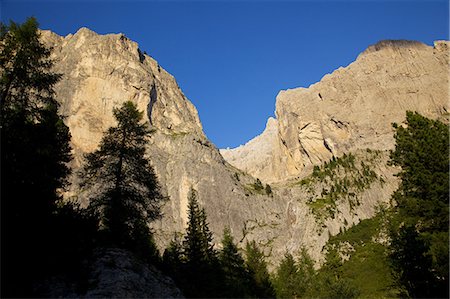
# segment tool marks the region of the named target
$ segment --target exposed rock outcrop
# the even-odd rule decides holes
[[[352,64],[324,76],[321,81],[306,88],[298,88],[281,91],[276,98],[276,114],[278,122],[277,144],[271,139],[273,157],[271,163],[264,157],[255,156],[250,162],[245,153],[253,141],[242,147],[224,152],[224,157],[233,165],[250,173],[264,178],[268,181],[283,181],[287,178],[303,176],[312,166],[328,161],[332,157],[359,149],[368,148],[384,150],[392,149],[394,145],[392,123],[404,121],[406,110],[416,111],[428,117],[437,118],[447,115],[449,108],[449,41],[436,41],[433,47],[414,41],[395,41],[389,40],[380,42],[367,48]],[[259,166],[263,163],[273,165],[263,169]]]
[[[229,165],[214,146],[205,137],[195,108],[189,100],[184,96],[173,77],[169,74],[154,60],[139,49],[136,43],[131,41],[121,34],[99,35],[83,27],[76,34],[62,37],[48,31],[42,32],[42,40],[53,49],[52,57],[56,60],[55,71],[64,75],[56,87],[57,98],[61,104],[61,111],[72,134],[72,145],[74,153],[72,188],[66,195],[86,204],[84,194],[77,184],[76,170],[83,164],[83,155],[96,149],[103,134],[108,127],[116,125],[111,111],[129,99],[135,102],[140,110],[147,111],[145,120],[154,130],[147,151],[164,192],[171,199],[163,208],[164,217],[159,221],[153,223],[156,239],[161,248],[165,248],[175,233],[184,231],[187,220],[187,197],[191,186],[198,191],[200,204],[206,208],[211,229],[215,234],[216,240],[220,240],[223,229],[228,224],[236,238],[242,239],[242,226],[249,219],[269,219],[273,210],[283,210],[283,202],[274,200],[266,195],[248,193],[246,186],[255,180]]]
[[[132,254],[124,250],[115,248],[97,250],[95,256],[95,260],[91,267],[92,269],[89,280],[90,288],[83,297],[88,298],[184,298],[181,292],[175,284],[172,279],[164,275],[158,270],[152,266],[148,267],[140,261],[135,258]]]
[[[183,232],[187,221],[187,196],[191,186],[198,191],[200,204],[205,208],[216,241],[220,239],[224,227],[229,225],[232,233],[241,246],[248,240],[255,240],[263,247],[273,267],[287,250],[295,255],[303,245],[317,261],[322,257],[321,249],[331,234],[336,234],[341,228],[372,216],[380,202],[388,202],[390,194],[396,187],[395,169],[385,165],[387,158],[387,151],[380,151],[379,162],[370,165],[377,178],[364,186],[334,199],[334,213],[319,217],[316,211],[328,206],[314,200],[331,188],[330,182],[311,180],[311,184],[303,184],[296,177],[310,175],[312,166],[354,150],[358,164],[366,158],[365,147],[386,150],[393,145],[391,122],[403,120],[406,109],[416,110],[428,116],[436,116],[447,111],[448,53],[445,43],[437,43],[435,48],[424,46],[379,47],[362,54],[353,64],[324,77],[321,82],[306,89],[297,89],[280,92],[277,98],[277,120],[270,119],[262,136],[236,151],[223,152],[234,167],[227,162],[205,136],[195,108],[183,94],[172,76],[122,34],[99,35],[83,27],[76,34],[62,37],[47,31],[42,32],[42,40],[54,49],[52,55],[56,61],[55,70],[64,76],[55,89],[65,120],[71,131],[74,154],[72,188],[66,195],[85,203],[83,191],[77,185],[76,170],[83,164],[83,154],[95,150],[105,130],[115,124],[112,109],[129,100],[135,102],[140,110],[146,111],[145,121],[155,130],[147,150],[164,192],[170,199],[163,208],[163,218],[152,224],[158,245],[164,249],[176,232]],[[262,179],[263,183],[274,181],[284,181],[272,185],[273,195],[254,188],[255,179],[246,172]],[[358,198],[358,204],[350,206],[349,196]],[[335,177],[348,175],[339,170]],[[357,167],[351,170],[357,174],[361,169]]]
[[[221,149],[220,152],[226,161],[243,171],[251,173],[255,177],[262,179],[264,181],[271,181],[272,177],[271,174],[277,170],[273,168],[273,156],[278,156],[281,154],[275,152],[278,148],[278,123],[276,119],[272,117],[270,117],[267,122],[265,129],[262,134],[253,139],[246,144],[233,149]]]
[[[56,276],[41,282],[37,287],[36,291],[41,297],[56,298],[184,298],[182,293],[171,278],[166,276],[160,271],[153,266],[149,266],[140,260],[127,250],[116,248],[99,248],[94,251],[94,255],[85,261],[85,277],[82,279],[87,281],[76,281],[68,277],[60,277]]]

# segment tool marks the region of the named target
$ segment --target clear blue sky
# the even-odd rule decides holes
[[[418,40],[430,45],[436,39],[448,39],[449,13],[448,0],[394,1],[242,1],[105,1],[50,1],[0,0],[1,21],[23,22],[27,16],[36,16],[42,29],[50,29],[61,35],[72,33],[84,26],[102,34],[122,32],[139,43],[141,49],[153,57],[176,78],[184,93],[197,107],[205,131],[210,140],[220,148],[239,146],[263,131],[267,117],[274,115],[276,94],[282,89],[308,86],[339,67],[348,65],[368,46],[382,39],[407,39]]]

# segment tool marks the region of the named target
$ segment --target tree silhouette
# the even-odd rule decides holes
[[[272,285],[265,260],[263,252],[258,248],[255,241],[246,243],[246,264],[252,278],[252,291],[255,296],[259,298],[275,298],[275,292]]]
[[[391,161],[394,165],[401,166],[402,170],[398,175],[401,179],[401,184],[393,196],[396,206],[391,222],[391,258],[394,267],[398,273],[400,281],[408,291],[410,296],[417,297],[448,297],[449,271],[449,139],[449,127],[438,120],[430,120],[417,113],[407,112],[406,117],[406,123],[405,127],[394,124],[396,145],[395,149],[391,154]]]
[[[128,101],[113,112],[118,124],[108,129],[100,144],[100,148],[86,156],[87,162],[82,172],[83,178],[82,187],[89,187],[90,208],[100,215],[100,227],[106,238],[107,244],[128,248],[137,252],[151,248],[155,249],[147,222],[160,218],[160,205],[166,199],[161,194],[159,185],[149,160],[145,155],[145,147],[150,133],[147,124],[141,123],[143,115],[132,102]]]
[[[21,25],[11,22],[9,26],[0,24],[0,123],[1,145],[1,184],[2,296],[32,296],[31,284],[33,279],[44,274],[49,268],[47,263],[57,243],[51,235],[54,228],[53,215],[56,211],[56,202],[61,198],[59,190],[65,187],[67,176],[70,172],[67,164],[71,159],[69,142],[70,138],[69,130],[58,113],[59,106],[54,96],[54,86],[61,76],[50,71],[54,62],[50,59],[50,51],[40,41],[37,21],[32,17]]]
[[[296,298],[302,295],[298,290],[299,285],[298,272],[298,268],[296,263],[293,257],[290,253],[286,253],[284,257],[281,261],[279,266],[277,270],[274,282],[277,297],[282,298]]]
[[[244,260],[239,252],[237,247],[234,243],[233,238],[231,235],[230,229],[226,227],[223,234],[222,244],[223,248],[219,253],[219,259],[222,270],[224,274],[225,290],[225,297],[232,298],[239,298],[248,297],[251,293],[251,276],[245,264]]]
[[[222,276],[219,262],[214,247],[212,233],[209,229],[206,213],[204,209],[199,207],[197,199],[197,192],[193,189],[191,189],[188,200],[188,225],[183,242],[184,268],[184,273],[183,290],[188,297],[220,297],[221,291]]]

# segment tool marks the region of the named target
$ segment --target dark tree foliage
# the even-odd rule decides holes
[[[273,194],[271,186],[268,184],[266,184],[265,191],[267,195],[273,197]]]
[[[394,193],[393,198],[397,206],[391,222],[392,253],[391,258],[400,281],[412,297],[448,297],[449,245],[449,238],[448,234],[449,222],[449,127],[439,121],[426,118],[417,113],[407,112],[405,126],[399,126],[394,123],[396,146],[395,150],[391,153],[391,162],[402,168],[400,173],[401,183],[398,190]]]
[[[307,293],[308,289],[310,289],[315,282],[316,271],[314,269],[314,263],[313,261],[307,252],[306,249],[302,248],[300,255],[300,257],[297,264],[298,268],[299,279],[300,291],[303,294]]]
[[[286,253],[279,266],[277,269],[275,278],[274,283],[276,294],[278,298],[296,298],[301,297],[302,294],[298,291],[299,281],[298,272],[298,268],[293,256],[289,253]]]
[[[188,226],[186,230],[186,234],[183,241],[184,271],[184,279],[181,284],[184,294],[189,297],[198,297],[202,298],[215,297],[221,297],[223,287],[222,282],[223,278],[217,254],[213,247],[213,240],[212,233],[209,229],[205,210],[199,207],[197,199],[197,192],[192,188],[188,200]]]
[[[272,285],[268,271],[267,266],[263,252],[257,246],[255,241],[246,243],[246,265],[252,279],[251,283],[252,293],[258,298],[275,298],[275,292]]]
[[[169,245],[165,250],[162,257],[162,262],[163,268],[167,273],[170,276],[176,281],[181,281],[182,277],[183,264],[184,262],[183,255],[183,251],[182,244],[175,234]]]
[[[222,244],[223,248],[219,253],[219,259],[222,270],[224,274],[225,297],[230,298],[239,298],[250,297],[252,291],[251,286],[252,278],[245,264],[244,260],[239,252],[237,247],[234,243],[233,238],[231,235],[230,228],[226,227],[223,234]]]
[[[54,96],[54,86],[61,76],[51,72],[53,62],[50,58],[50,50],[39,41],[38,23],[34,18],[30,18],[22,25],[11,22],[9,26],[0,25],[0,123],[1,145],[1,184],[2,290],[2,296],[27,296],[32,295],[31,283],[35,277],[44,275],[50,268],[47,264],[52,253],[58,250],[58,243],[54,238],[54,215],[57,211],[56,203],[60,198],[60,190],[66,186],[66,178],[70,171],[66,164],[71,160],[69,141],[70,137],[69,129],[58,114],[58,104]]]
[[[167,273],[173,277],[185,296],[192,298],[211,298],[224,297],[225,292],[224,285],[224,277],[218,257],[217,252],[214,250],[212,233],[209,229],[205,210],[199,206],[197,199],[197,192],[191,188],[188,199],[188,224],[182,243],[175,237],[163,255],[163,264]]]
[[[264,187],[262,183],[259,179],[260,178],[257,178],[254,184],[254,187],[256,191],[259,191],[264,189]]]
[[[150,132],[146,124],[141,122],[143,115],[132,102],[127,101],[118,109],[114,109],[114,115],[118,123],[116,127],[109,128],[102,140],[98,150],[86,156],[87,162],[82,172],[83,182],[83,187],[88,187],[90,191],[90,209],[99,214],[100,218],[100,228],[104,236],[107,245],[117,246],[129,249],[142,256],[156,256],[156,249],[147,223],[160,217],[160,205],[165,199],[161,194],[157,179],[149,160],[145,155],[145,148]]]
[[[200,265],[208,262],[216,258],[216,253],[213,247],[213,242],[212,234],[208,227],[205,210],[199,206],[197,199],[197,190],[191,189],[188,200],[188,226],[186,230],[186,234],[183,241],[183,251],[187,263],[194,268]]]
[[[306,252],[302,252],[302,260],[307,262],[301,263],[304,265],[303,270],[304,276],[302,283],[309,283],[309,286],[306,292],[307,297],[320,298],[357,298],[360,294],[359,289],[353,285],[351,281],[343,275],[342,266],[342,260],[336,248],[329,248],[324,265],[322,267],[317,274],[313,274],[313,276],[308,276],[314,272],[311,258],[305,256]]]

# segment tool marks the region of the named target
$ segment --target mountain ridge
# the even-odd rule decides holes
[[[245,146],[234,149],[222,150],[223,155],[232,165],[269,182],[276,182],[304,175],[303,170],[324,162],[335,156],[339,156],[350,150],[367,147],[386,150],[392,149],[393,145],[392,129],[389,125],[393,122],[400,122],[404,119],[406,110],[417,111],[431,118],[440,117],[448,112],[448,53],[449,41],[436,41],[433,48],[420,42],[400,40],[385,40],[370,46],[358,56],[356,60],[345,67],[341,67],[329,74],[324,75],[320,81],[311,85],[307,88],[300,87],[280,91],[276,98],[276,112],[278,123],[278,143],[268,142],[274,145],[272,152],[274,156],[272,171],[267,168],[263,171],[259,165],[264,162],[254,159],[254,165],[250,165],[245,157],[239,156],[246,151]],[[350,113],[342,113],[345,109]]]
[[[175,235],[179,235],[184,231],[187,220],[187,197],[191,187],[197,189],[199,203],[205,208],[216,245],[220,241],[224,226],[228,226],[241,247],[248,241],[256,240],[269,258],[269,265],[275,265],[286,251],[297,255],[304,246],[318,263],[323,257],[322,249],[330,235],[337,234],[341,229],[373,216],[379,203],[388,204],[390,195],[397,186],[396,169],[385,165],[388,153],[382,150],[375,154],[367,152],[363,144],[353,148],[333,144],[332,136],[323,136],[321,119],[311,120],[309,125],[303,120],[297,121],[301,108],[296,101],[290,101],[290,95],[296,100],[298,90],[282,92],[277,96],[277,119],[270,120],[268,125],[274,144],[267,146],[260,160],[254,151],[249,151],[253,158],[264,166],[258,175],[264,183],[270,183],[271,175],[278,171],[278,177],[285,177],[272,185],[273,195],[255,189],[256,177],[252,173],[227,162],[216,147],[206,138],[195,107],[184,95],[173,77],[160,66],[158,62],[140,50],[137,44],[121,34],[99,35],[84,27],[74,34],[61,37],[48,31],[42,31],[42,40],[53,49],[52,58],[56,61],[54,71],[63,74],[62,80],[55,86],[56,96],[61,105],[61,111],[71,131],[74,160],[71,166],[74,171],[71,188],[65,195],[66,200],[74,200],[86,205],[85,190],[79,188],[77,171],[83,164],[84,154],[95,150],[104,131],[115,124],[111,110],[128,100],[133,101],[144,114],[145,121],[154,131],[147,147],[147,152],[160,182],[163,193],[170,198],[163,208],[163,218],[151,224],[159,248],[164,249]],[[306,129],[308,134],[301,137],[311,145],[319,144],[322,151],[324,141],[335,148],[336,154],[355,152],[355,163],[367,162],[375,173],[377,180],[367,179],[367,184],[356,194],[359,204],[354,204],[347,194],[341,194],[334,204],[334,215],[324,214],[316,200],[324,190],[332,187],[328,181],[321,182],[313,179],[307,184],[302,183],[301,178],[310,177],[313,164],[303,165],[301,148],[295,142],[299,132]],[[326,118],[325,124],[332,124],[338,134],[340,125],[345,127],[345,120],[340,117]],[[336,175],[351,178],[360,175],[362,168],[357,164],[350,174],[339,168]],[[332,158],[326,148],[325,155],[315,154],[315,164],[321,164]],[[327,101],[331,91],[319,91]],[[314,101],[318,102],[321,98],[314,92]],[[306,147],[307,154],[313,152]],[[255,147],[261,149],[257,142]],[[269,174],[265,180],[264,173]]]

